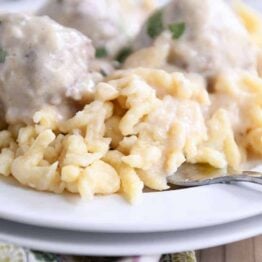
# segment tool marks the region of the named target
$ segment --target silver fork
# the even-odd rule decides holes
[[[262,184],[262,172],[249,171],[245,171],[239,172],[231,170],[225,169],[217,169],[212,167],[208,165],[200,164],[183,164],[174,175],[168,176],[168,183],[178,186],[185,187],[190,187],[206,185],[219,183],[242,182],[249,182],[258,184]]]

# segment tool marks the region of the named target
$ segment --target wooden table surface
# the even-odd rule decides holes
[[[209,249],[201,250],[197,252],[198,262],[262,262],[262,236],[258,236],[260,237],[253,238],[246,240],[226,245]]]

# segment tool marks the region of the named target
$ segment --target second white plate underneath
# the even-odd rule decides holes
[[[82,232],[59,230],[35,227],[16,223],[8,221],[0,220],[0,241],[10,242],[19,245],[42,251],[47,251],[57,253],[83,255],[95,255],[99,256],[106,255],[116,256],[133,255],[147,255],[174,252],[178,252],[201,249],[224,244],[240,240],[262,234],[262,216],[258,216],[252,218],[236,222],[213,227],[176,232],[131,234],[116,234],[94,233]]]

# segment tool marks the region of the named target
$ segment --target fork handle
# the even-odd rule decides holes
[[[249,171],[242,171],[244,172],[240,175],[236,175],[234,176],[234,175],[231,177],[236,177],[234,178],[236,179],[231,181],[238,181],[249,182],[253,183],[260,184],[262,185],[262,174],[261,172]]]
[[[184,180],[178,181],[168,181],[178,186],[186,187],[190,187],[206,185],[221,183],[240,182],[247,182],[254,183],[262,185],[262,173],[258,172],[250,171],[244,171],[243,173],[238,175],[239,174],[233,175],[235,174],[225,176],[221,176],[213,178],[202,180],[182,181]]]

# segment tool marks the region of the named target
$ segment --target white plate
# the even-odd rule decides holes
[[[118,196],[97,197],[94,201],[87,203],[80,201],[78,197],[72,196],[59,196],[47,193],[42,193],[20,187],[6,179],[1,179],[0,184],[0,217],[19,222],[23,222],[28,224],[59,228],[86,231],[115,232],[149,232],[175,230],[182,230],[201,227],[223,224],[223,223],[235,221],[262,213],[262,191],[261,187],[257,187],[253,190],[251,187],[231,185],[216,185],[199,188],[155,193],[145,193],[140,203],[131,206]],[[1,10],[19,11],[28,10],[32,8],[36,9],[35,3],[39,1],[28,0],[12,2],[10,1],[1,1]],[[248,1],[258,6],[261,5],[261,1]]]
[[[81,200],[78,196],[70,195],[57,195],[50,193],[39,192],[22,187],[14,182],[12,179],[0,179],[0,218],[3,218],[14,221],[34,225],[66,229],[97,232],[127,232],[131,233],[164,231],[175,230],[182,230],[217,225],[250,217],[255,215],[262,214],[262,186],[256,186],[244,184],[226,185],[216,185],[172,191],[149,193],[145,193],[140,201],[133,206],[117,195],[100,197],[96,197],[93,201],[87,202]]]
[[[195,250],[224,244],[240,240],[262,234],[262,216],[258,216],[249,219],[224,225],[207,228],[175,232],[138,234],[116,234],[88,233],[69,231],[41,228],[0,220],[0,240],[8,242],[38,250],[46,251],[65,254],[88,255],[108,255],[112,256],[137,255],[141,254],[146,255],[174,252],[180,252],[190,250]]]

